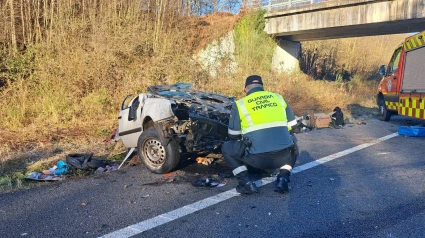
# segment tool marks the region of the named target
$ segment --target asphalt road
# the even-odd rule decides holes
[[[167,176],[152,174],[140,165],[98,175],[77,179],[69,179],[33,189],[0,195],[0,237],[125,237],[130,234],[140,237],[392,237],[425,237],[425,138],[396,136],[383,141],[375,140],[397,132],[399,125],[414,125],[421,122],[395,116],[390,122],[383,122],[373,119],[368,120],[365,125],[349,124],[343,129],[323,129],[297,135],[301,152],[296,164],[301,170],[293,174],[290,193],[283,195],[274,192],[272,183],[260,187],[260,195],[238,196],[232,192],[236,184],[224,162],[219,159],[209,166],[194,163],[186,157],[176,173]],[[193,182],[208,176],[229,182],[221,187],[195,187]],[[304,166],[324,158],[333,158],[328,162],[309,168]],[[174,213],[186,211],[188,215],[180,215],[175,219],[169,218]],[[140,227],[147,224],[151,227],[142,232]],[[214,202],[205,207],[199,201]],[[268,174],[259,172],[258,178]],[[361,149],[358,145],[370,145]],[[359,150],[352,152],[353,146]],[[159,226],[155,221],[163,221]]]

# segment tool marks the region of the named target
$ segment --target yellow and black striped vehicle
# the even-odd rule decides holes
[[[378,88],[377,99],[377,103],[380,110],[380,119],[386,121],[390,120],[391,116],[396,114],[425,120],[425,31],[419,33],[406,38],[404,42],[397,47],[387,67],[383,64],[380,68],[380,73],[383,77]]]

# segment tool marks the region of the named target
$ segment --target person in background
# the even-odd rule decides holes
[[[226,162],[233,170],[233,174],[237,178],[238,182],[236,189],[240,194],[251,194],[259,192],[257,186],[250,177],[249,167],[265,170],[274,170],[279,169],[279,173],[276,180],[275,191],[282,193],[288,192],[291,172],[299,152],[295,136],[291,136],[290,131],[291,127],[297,124],[293,111],[281,95],[270,92],[264,90],[262,79],[259,75],[252,75],[246,78],[245,89],[246,96],[233,104],[229,121],[228,132],[230,140],[224,143],[222,147],[222,153]]]

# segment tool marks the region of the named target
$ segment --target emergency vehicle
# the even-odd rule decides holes
[[[416,34],[405,39],[403,43],[398,46],[394,52],[388,66],[382,65],[380,68],[380,73],[383,77],[378,87],[377,102],[380,112],[380,120],[389,121],[392,115],[402,115],[425,120],[425,30],[423,32]]]

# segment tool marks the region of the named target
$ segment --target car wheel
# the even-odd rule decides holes
[[[389,121],[391,117],[392,113],[392,112],[387,110],[385,103],[385,100],[381,98],[378,103],[380,113],[379,115],[379,119],[382,121]]]
[[[138,156],[142,162],[150,171],[161,174],[170,172],[172,170],[178,165],[180,157],[179,144],[174,140],[170,140],[168,144],[164,146],[161,142],[159,138],[158,134],[154,128],[149,128],[143,132],[140,136],[138,140],[137,149]]]

